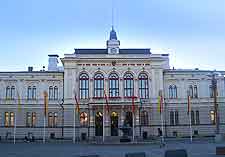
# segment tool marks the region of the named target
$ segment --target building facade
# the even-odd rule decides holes
[[[122,132],[120,128],[127,125],[134,128],[134,132],[135,138],[142,138],[143,134],[148,137],[157,135],[162,122],[164,135],[169,137],[182,136],[189,136],[190,131],[189,126],[189,117],[187,113],[188,91],[191,98],[191,110],[190,112],[193,135],[211,135],[215,134],[215,96],[218,104],[218,109],[220,132],[225,132],[225,118],[223,113],[225,110],[225,90],[224,71],[217,72],[215,76],[215,71],[205,71],[197,69],[192,70],[186,69],[170,69],[169,64],[169,54],[152,54],[150,49],[120,49],[120,42],[113,27],[105,49],[75,49],[75,52],[71,54],[65,54],[61,61],[63,64],[63,69],[57,66],[58,60],[58,55],[49,55],[49,63],[48,70],[37,71],[33,71],[31,67],[25,72],[0,72],[0,136],[7,139],[13,136],[14,127],[16,124],[16,137],[21,138],[25,136],[32,135],[38,138],[43,138],[44,118],[44,99],[43,92],[48,91],[48,112],[46,116],[46,138],[73,138],[74,125],[77,139],[84,139],[88,137],[91,139],[101,138],[103,135],[103,126],[105,138],[116,138],[122,136]],[[161,91],[163,99],[162,121],[158,108],[158,96]],[[217,81],[216,86],[217,96],[214,95],[214,89],[212,83],[213,75]],[[76,112],[77,103],[79,104],[80,112]]]

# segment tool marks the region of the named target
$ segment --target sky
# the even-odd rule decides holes
[[[197,68],[205,70],[225,70],[225,0],[120,0],[113,0],[113,5],[111,0],[0,0],[0,71],[19,71],[27,70],[27,66],[33,66],[35,70],[41,70],[43,65],[47,67],[48,61],[48,54],[57,54],[62,58],[64,54],[73,53],[75,48],[105,48],[109,35],[112,23],[112,6],[114,6],[114,26],[121,44],[120,48],[151,48],[152,53],[169,53],[170,57],[170,66],[179,69],[192,69]]]

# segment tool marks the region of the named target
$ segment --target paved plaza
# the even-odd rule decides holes
[[[224,143],[216,144],[212,142],[204,141],[196,141],[192,143],[183,141],[172,141],[168,142],[164,148],[160,148],[158,144],[105,144],[107,145],[99,144],[83,144],[61,143],[48,143],[44,144],[40,143],[19,143],[15,144],[9,143],[0,143],[0,156],[3,157],[75,157],[81,155],[86,155],[97,154],[101,157],[124,157],[125,153],[132,152],[146,152],[147,157],[163,157],[166,150],[173,149],[186,149],[189,157],[216,157],[215,152],[216,146],[225,146],[225,141]]]

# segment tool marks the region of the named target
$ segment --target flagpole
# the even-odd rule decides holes
[[[74,109],[74,117],[73,130],[73,143],[77,142],[75,141],[76,139],[75,138],[76,136],[75,131],[76,123],[75,125],[76,121],[76,109]]]
[[[105,140],[105,106],[104,108],[105,105],[103,103],[103,144]]]
[[[134,111],[132,112],[133,114],[132,119],[133,117],[132,123],[133,121],[132,128],[133,132],[132,137],[133,143],[134,141],[135,137],[135,133],[134,130],[135,132],[134,127],[135,122],[134,124],[135,117],[134,119],[135,115]]]
[[[44,124],[43,137],[43,143],[45,143],[45,139],[46,129],[46,115],[44,115]]]
[[[162,135],[161,139],[162,137],[162,141],[164,144],[164,134],[163,121],[163,115],[164,114],[160,113],[161,117],[160,115],[161,119],[161,125]]]
[[[188,89],[187,93],[188,97],[188,112],[187,112],[189,117],[189,121],[190,135],[190,141],[191,143],[193,139],[192,138],[192,130],[191,117],[191,112],[190,114],[191,110],[191,103],[190,96],[190,92]]]
[[[190,140],[192,143],[193,138],[192,140],[192,129],[191,118],[191,114],[189,112],[189,120],[190,132]]]
[[[17,111],[15,111],[15,116],[14,129],[14,144],[16,144],[16,128],[17,122],[16,124],[17,117],[16,119],[17,113]]]

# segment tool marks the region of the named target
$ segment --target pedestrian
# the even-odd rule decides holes
[[[158,129],[158,136],[160,139],[160,148],[164,147],[165,145],[164,141],[163,140],[162,130],[159,128]]]

